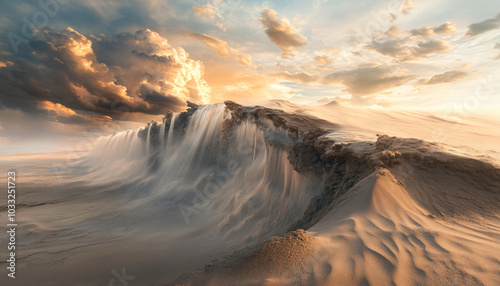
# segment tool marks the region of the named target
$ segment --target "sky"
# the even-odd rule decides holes
[[[200,104],[216,103],[231,100],[250,102],[279,99],[301,104],[318,105],[334,101],[359,108],[424,110],[452,117],[475,116],[498,116],[500,108],[500,10],[497,1],[438,1],[434,0],[356,1],[315,0],[311,1],[244,1],[240,0],[186,1],[122,1],[60,0],[14,1],[0,0],[0,150],[38,150],[55,146],[54,142],[65,142],[71,138],[91,138],[143,125],[152,119],[159,120],[167,111],[184,111],[187,100]]]

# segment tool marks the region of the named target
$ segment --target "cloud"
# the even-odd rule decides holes
[[[438,39],[434,39],[424,42],[422,42],[418,43],[416,47],[412,49],[413,53],[413,55],[417,58],[423,57],[429,54],[438,53],[446,51],[450,49],[451,48],[450,44],[446,41]]]
[[[87,38],[70,27],[60,32],[47,28],[37,30],[36,36],[28,43],[33,52],[28,55],[8,58],[14,64],[0,69],[0,86],[2,90],[2,107],[19,109],[26,113],[44,115],[59,119],[76,120],[89,120],[81,114],[92,114],[99,120],[110,116],[123,118],[123,113],[128,112],[157,115],[162,114],[169,110],[182,110],[187,100],[203,103],[209,103],[209,88],[204,79],[204,67],[201,62],[192,60],[182,48],[170,46],[165,38],[148,29],[142,29],[133,34],[126,33],[100,38],[93,37]]]
[[[473,37],[487,32],[496,29],[500,28],[500,15],[499,13],[496,17],[484,20],[478,23],[474,23],[468,26],[468,29],[466,33],[465,37]]]
[[[399,86],[414,78],[414,77],[408,70],[393,66],[362,66],[351,70],[339,71],[328,75],[323,79],[323,83],[328,84],[339,84],[345,86],[347,92],[354,96],[363,96],[379,92],[388,89]]]
[[[319,80],[319,76],[310,74],[306,72],[302,72],[292,73],[285,71],[285,72],[277,74],[278,77],[291,81],[298,82],[305,84],[315,82]]]
[[[281,78],[273,74],[265,73],[252,69],[243,68],[238,65],[227,64],[227,62],[216,62],[207,67],[207,80],[210,84],[214,98],[216,96],[216,101],[233,100],[261,100],[283,98],[287,98],[288,89],[284,89],[279,83]]]
[[[265,32],[271,41],[276,45],[282,50],[282,56],[285,57],[290,56],[294,49],[306,45],[307,38],[299,34],[297,29],[285,18],[279,19],[276,11],[267,8],[262,11],[261,17],[257,19],[259,20],[265,28]]]
[[[13,62],[12,61],[8,61],[4,62],[0,61],[0,68],[7,67],[13,65]]]
[[[397,37],[401,32],[401,31],[398,27],[394,26],[391,26],[388,30],[387,29],[385,33],[388,37],[392,38]]]
[[[436,27],[422,27],[415,29],[411,30],[410,32],[412,36],[429,36],[437,34],[451,34],[455,33],[456,29],[456,27],[454,23],[450,22],[446,22],[441,25]]]
[[[49,111],[54,112],[54,114],[61,116],[69,117],[70,116],[76,115],[75,111],[64,106],[58,103],[53,103],[49,101],[41,101],[38,103],[38,107],[45,110]]]
[[[494,49],[500,49],[500,43],[496,43],[494,47]],[[494,60],[500,60],[500,54],[493,59]]]
[[[212,4],[208,3],[205,5],[194,4],[192,7],[193,11],[198,15],[203,16],[205,16],[213,20],[217,19],[216,26],[223,31],[226,31],[226,27],[224,27],[223,23],[220,22],[222,19],[221,15],[217,12],[218,8],[218,4],[222,1],[218,0],[214,0]]]
[[[189,100],[200,103],[206,103],[210,101],[209,88],[204,78],[204,67],[202,62],[190,59],[184,48],[171,46],[168,41],[157,33],[147,29],[141,29],[133,34],[125,33],[96,39],[95,44],[96,54],[100,60],[109,66],[111,72],[118,77],[120,81],[128,90],[128,95],[138,101],[137,108],[139,112],[155,114],[162,114],[169,108],[175,110],[182,109],[185,101]],[[155,96],[145,91],[156,91]],[[159,94],[168,98],[164,99],[157,96]],[[145,102],[145,109],[140,107]],[[173,103],[169,106],[165,103]]]
[[[455,82],[468,77],[477,73],[476,71],[469,72],[467,71],[467,67],[465,65],[460,68],[455,70],[448,71],[443,73],[434,75],[430,79],[421,81],[419,82],[424,83],[424,81],[426,85],[433,85],[438,84]]]
[[[97,116],[82,114],[78,114],[73,110],[62,105],[58,103],[54,103],[49,101],[40,101],[37,105],[38,108],[47,112],[47,119],[51,119],[56,122],[67,124],[76,124],[90,126],[102,126],[103,121],[107,122],[111,122],[111,117],[107,116]]]
[[[195,13],[199,15],[205,15],[213,19],[217,16],[216,7],[210,4],[207,4],[202,6],[198,4],[196,4],[192,6],[192,7]]]
[[[314,59],[315,63],[319,65],[327,65],[329,64],[334,60],[330,57],[325,55],[321,56],[316,56]]]
[[[404,15],[409,15],[411,11],[414,7],[416,3],[416,1],[406,0],[404,0],[401,4],[399,8],[399,13],[400,13]]]
[[[339,54],[340,52],[340,50],[338,48],[334,47],[326,47],[325,49],[321,50],[322,53],[331,54]]]
[[[204,34],[200,34],[192,32],[188,32],[189,36],[202,42],[210,48],[218,52],[219,55],[224,58],[228,58],[230,55],[234,55],[243,65],[250,66],[252,65],[252,59],[250,55],[243,53],[236,49],[229,46],[227,42],[217,38]]]
[[[450,49],[451,47],[447,41],[439,39],[433,39],[414,43],[408,39],[389,39],[380,41],[374,40],[366,47],[377,51],[378,53],[398,59],[402,61],[406,61],[415,60],[426,56],[432,54],[444,52]]]

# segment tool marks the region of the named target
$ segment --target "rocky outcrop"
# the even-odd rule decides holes
[[[187,101],[188,108],[185,112],[181,112],[175,119],[174,129],[176,136],[182,136],[185,132],[190,118],[199,107],[197,104]],[[151,121],[147,126],[140,130],[138,136],[145,141],[147,141],[148,129],[151,128],[150,132],[150,142],[152,147],[154,148],[158,147],[160,140],[160,122]],[[164,135],[164,140],[168,133],[173,115],[172,111],[168,111],[163,119],[164,123],[165,122],[164,126],[165,130]]]
[[[340,198],[359,181],[374,171],[376,165],[368,154],[353,151],[349,145],[335,144],[335,141],[324,136],[337,126],[332,123],[316,118],[299,114],[290,114],[280,110],[257,106],[251,108],[242,106],[231,101],[226,101],[225,105],[232,115],[230,121],[226,125],[231,127],[244,120],[252,120],[258,125],[262,125],[270,121],[275,128],[282,129],[294,143],[289,146],[277,146],[287,151],[289,161],[296,171],[303,174],[310,174],[324,180],[324,186],[320,194],[312,199],[301,219],[289,227],[290,232],[296,229],[308,229],[318,221],[340,202]]]

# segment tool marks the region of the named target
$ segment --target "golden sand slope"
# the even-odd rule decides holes
[[[383,169],[357,186],[357,192],[335,211],[310,230],[322,242],[323,250],[313,271],[305,281],[315,285],[500,285],[500,223],[497,216],[485,217],[475,216],[473,220],[466,221],[459,218],[450,218],[444,220],[432,214],[423,207],[433,204],[431,195],[419,194],[415,201],[397,178],[388,169]],[[482,192],[477,192],[475,196],[483,196]],[[455,210],[460,213],[464,210]]]
[[[357,184],[337,209],[333,210],[306,233],[300,232],[274,239],[269,243],[239,252],[213,264],[198,272],[185,274],[171,285],[493,285],[500,285],[500,223],[498,211],[499,194],[498,181],[475,180],[463,181],[468,179],[464,173],[464,178],[457,177],[457,170],[451,175],[430,168],[409,173],[400,167],[392,169],[382,168]]]

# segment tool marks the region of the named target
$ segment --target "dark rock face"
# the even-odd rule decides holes
[[[339,203],[342,196],[359,181],[374,171],[376,166],[372,161],[369,155],[359,154],[340,144],[336,144],[333,140],[325,137],[329,129],[335,129],[335,125],[323,120],[299,114],[289,114],[280,110],[256,106],[252,108],[244,107],[231,101],[225,101],[226,108],[231,111],[232,117],[226,125],[230,128],[245,120],[253,120],[259,126],[263,120],[270,121],[277,128],[284,130],[292,142],[291,146],[276,146],[286,150],[288,154],[288,160],[297,172],[314,176],[325,182],[322,192],[312,200],[300,220],[290,226],[289,230],[306,229],[311,227]]]
[[[179,114],[175,119],[174,129],[174,133],[176,136],[180,136],[184,135],[186,129],[190,118],[198,108],[199,106],[189,101],[188,100],[187,105],[189,107],[186,111]],[[150,144],[153,149],[157,149],[161,141],[160,138],[160,129],[161,123],[154,121],[152,121],[145,127],[139,131],[139,137],[145,141],[147,141],[148,129],[151,125],[150,136]],[[165,131],[163,134],[164,140],[169,132],[172,119],[173,119],[173,113],[170,111],[168,111],[163,119],[165,123],[164,125]]]
[[[145,127],[138,132],[138,136],[145,142],[147,142],[149,132],[149,142],[151,150],[149,158],[149,170],[153,171],[157,169],[160,160],[158,152],[160,145],[162,141],[164,142],[170,130],[171,122],[173,119],[173,113],[169,111],[162,120],[166,123],[162,126],[160,122],[152,121]],[[188,109],[184,112],[180,113],[175,119],[175,121],[173,133],[176,137],[180,137],[184,135],[190,118],[199,107],[197,104],[188,101],[187,103]],[[163,133],[163,141],[160,137],[162,133],[161,132],[160,127],[165,129]]]

